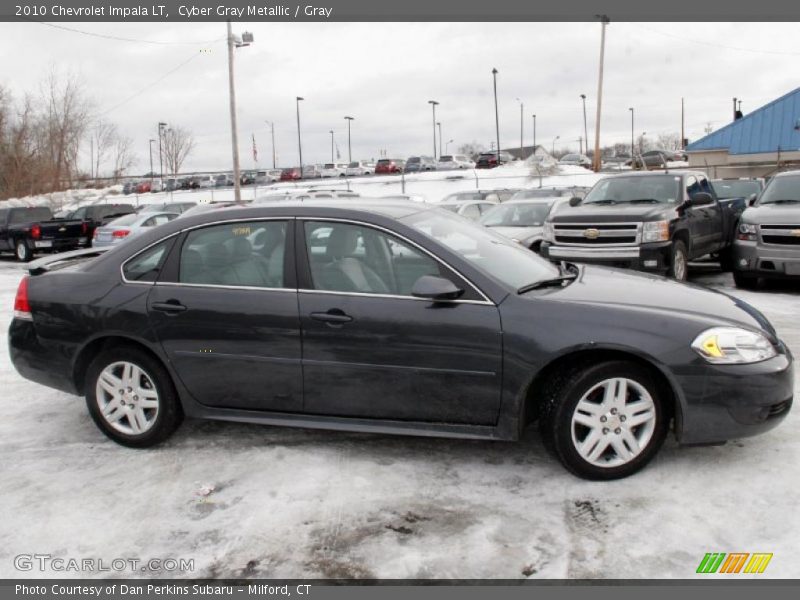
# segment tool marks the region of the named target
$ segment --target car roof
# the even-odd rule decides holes
[[[670,169],[667,171],[651,171],[629,172],[610,174],[603,177],[602,179],[628,177],[650,177],[667,175],[668,176],[687,176],[691,175],[696,176],[702,176],[707,177],[706,173],[701,171],[697,171],[682,169]]]
[[[800,176],[800,170],[794,170],[790,171],[785,171],[777,173],[772,177],[774,178],[793,177]]]

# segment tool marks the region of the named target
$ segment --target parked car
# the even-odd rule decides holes
[[[760,279],[791,279],[800,280],[800,170],[775,174],[759,196],[751,195],[748,200],[750,205],[741,216],[733,249],[734,280],[737,287],[751,289],[757,287]]]
[[[198,204],[195,202],[190,202],[168,202],[144,205],[137,211],[139,214],[163,212],[166,213],[182,213]]]
[[[300,168],[296,167],[288,168],[282,170],[280,178],[280,181],[292,181],[301,180],[302,176]]]
[[[30,261],[37,252],[54,252],[75,249],[87,242],[87,226],[80,220],[67,218],[55,220],[49,207],[7,207],[0,204],[0,251],[10,251],[14,253],[17,260],[23,262]]]
[[[23,378],[85,398],[89,414],[103,434],[119,444],[140,448],[162,443],[178,428],[184,416],[342,430],[465,437],[492,440],[518,440],[529,424],[536,422],[550,451],[573,473],[589,479],[612,480],[635,473],[654,457],[671,429],[682,444],[714,443],[761,433],[778,425],[790,411],[794,389],[793,357],[765,317],[744,301],[714,291],[633,272],[581,265],[555,266],[507,239],[451,213],[415,203],[337,202],[263,205],[212,210],[167,223],[73,269],[50,269],[45,258],[19,283],[8,335],[9,359]]]
[[[405,171],[410,172],[433,171],[437,169],[437,164],[434,158],[427,156],[412,156],[407,159],[405,165]]]
[[[122,192],[124,195],[128,195],[136,192],[136,188],[137,184],[136,182],[128,181],[130,182],[125,182],[123,186]]]
[[[667,167],[669,162],[674,161],[674,154],[663,150],[652,150],[643,153],[639,156],[634,157],[629,164],[635,168],[656,169],[663,169]]]
[[[322,178],[333,178],[346,177],[347,163],[327,163],[323,165],[320,173]]]
[[[152,180],[142,180],[136,184],[135,193],[139,194],[148,193],[151,191],[152,185]]]
[[[565,197],[569,198],[573,197],[584,198],[591,188],[583,186],[572,186],[568,187],[532,188],[520,190],[514,193],[510,200],[527,200],[537,198],[554,198]]]
[[[588,168],[592,168],[592,161],[587,155],[571,153],[573,154],[567,154],[560,159],[559,162],[560,165],[566,165],[579,166]]]
[[[455,213],[474,221],[478,220],[488,211],[499,204],[495,201],[479,200],[453,200],[445,202],[440,202],[437,206]]]
[[[495,152],[487,152],[480,154],[476,163],[476,168],[482,169],[489,168],[494,168],[498,166],[498,154]],[[514,159],[512,155],[504,150],[499,153],[499,164],[506,164],[512,162]]]
[[[223,174],[219,174],[215,176],[215,187],[228,187],[234,185],[234,180],[232,174],[225,173]]]
[[[444,155],[440,157],[436,167],[439,170],[473,169],[476,167],[476,162],[464,155]]]
[[[563,197],[537,197],[539,198],[510,200],[504,203],[497,205],[482,216],[478,222],[482,225],[538,253],[542,240],[544,222],[554,206],[567,200]]]
[[[542,255],[554,261],[573,260],[664,273],[682,282],[688,277],[688,261],[709,254],[718,254],[723,269],[732,269],[731,249],[738,219],[745,206],[743,199],[719,200],[704,172],[672,171],[668,174],[646,172],[612,176],[600,179],[582,202],[578,198],[548,217],[544,229],[544,241],[541,248]]]
[[[368,161],[353,161],[348,164],[346,171],[346,175],[350,177],[368,175],[372,175],[375,171],[375,163]]]
[[[491,190],[480,190],[456,192],[445,196],[440,202],[445,203],[454,201],[475,200],[484,200],[490,202],[504,202],[512,198],[520,190],[514,189],[495,189]]]
[[[232,200],[204,202],[200,203],[179,214],[176,219],[184,220],[191,217],[208,212],[230,207],[245,206],[250,205],[253,201],[244,200],[238,203]]]
[[[193,189],[207,189],[216,187],[217,180],[215,176],[211,175],[203,175],[199,176],[194,176],[192,185]]]
[[[242,171],[240,177],[240,185],[244,186],[256,184],[257,171]]]
[[[150,183],[150,193],[155,193],[163,191],[164,187],[160,179],[153,179]]]
[[[395,174],[404,172],[405,168],[405,161],[402,159],[389,159],[387,158],[378,160],[375,166],[374,174]]]
[[[302,169],[302,179],[316,179],[322,177],[322,168],[318,165],[304,165]]]
[[[95,204],[92,205],[80,207],[71,212],[67,215],[67,219],[72,220],[79,220],[83,222],[85,236],[84,245],[91,246],[93,236],[96,228],[102,226],[119,217],[136,212],[134,206],[129,204]]]
[[[92,247],[102,247],[115,245],[127,241],[133,237],[149,231],[154,227],[168,222],[177,217],[179,213],[169,212],[145,212],[128,214],[113,220],[107,224],[95,229],[92,242]]]
[[[175,191],[180,189],[180,180],[177,178],[167,178],[165,181],[164,190],[168,192]]]
[[[199,185],[195,177],[184,177],[179,180],[179,185],[180,183],[179,189],[183,190],[187,190],[196,189]]]
[[[719,199],[742,198],[749,199],[751,196],[760,194],[764,188],[764,180],[759,178],[752,179],[721,179],[711,180],[711,184],[716,194]]]

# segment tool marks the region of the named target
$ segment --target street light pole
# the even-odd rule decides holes
[[[588,137],[588,132],[586,110],[586,94],[581,94],[580,96],[582,100],[583,106],[584,133],[584,137],[586,149],[587,153],[588,153],[589,142]]]
[[[300,176],[302,179],[303,173],[303,168],[302,149],[301,138],[300,119],[299,106],[299,102],[304,100],[305,98],[297,96],[296,99],[297,128],[298,138],[298,147],[300,167]]]
[[[445,153],[448,153],[449,151],[449,144],[453,142],[455,140],[451,139],[446,142],[445,145]]]
[[[536,150],[536,114],[532,114],[533,120],[533,142],[534,154]]]
[[[152,144],[157,140],[151,139],[149,141],[149,145],[150,167],[150,178],[151,184],[152,186],[153,176],[154,175],[153,168],[153,148]]]
[[[355,119],[350,116],[346,116],[343,118],[347,121],[348,133],[348,163],[352,162],[351,141],[351,121]]]
[[[635,150],[634,143],[634,108],[630,106],[629,110],[631,114],[631,158],[633,162]]]
[[[520,105],[520,160],[524,159],[523,152],[524,154],[524,133],[523,118],[524,105],[522,101],[518,98],[516,98]]]
[[[443,155],[442,148],[442,133],[441,122],[437,122],[436,124],[438,128],[439,132],[439,156]]]
[[[159,167],[160,165],[159,178],[163,188],[163,169],[162,146],[162,140],[164,129],[168,124],[164,122],[158,122],[158,132],[159,154]]]
[[[607,15],[598,15],[601,22],[601,45],[599,67],[597,103],[596,121],[595,144],[595,150],[593,160],[593,167],[595,172],[599,171],[601,166],[600,147],[601,106],[602,106],[603,71],[604,59],[605,35],[607,26],[610,21]]]
[[[436,158],[436,106],[440,103],[434,100],[429,100],[428,103],[432,105],[433,125],[433,155],[434,161]]]
[[[235,87],[234,68],[234,48],[244,47],[254,40],[252,34],[246,32],[242,35],[242,39],[238,40],[233,36],[230,19],[227,22],[227,38],[229,81],[229,103],[231,126],[231,135],[234,183],[234,195],[236,203],[241,201],[241,179],[239,158]]]
[[[331,136],[331,163],[334,163],[335,159],[334,158],[334,132],[335,131],[331,130],[329,132]]]
[[[496,123],[497,161],[497,166],[500,167],[500,147],[499,124],[499,114],[497,96],[497,78],[498,70],[495,68],[492,69],[493,79],[494,98],[495,110]]]
[[[555,143],[559,138],[560,140],[560,136],[555,136],[552,143],[552,149],[551,156],[554,155],[555,151]]]
[[[276,151],[275,147],[274,128],[274,122],[266,121],[264,122],[271,126],[270,127],[271,132],[272,152],[272,157],[273,169],[277,168],[276,167]]]

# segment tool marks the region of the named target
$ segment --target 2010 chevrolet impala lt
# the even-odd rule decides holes
[[[414,203],[362,199],[311,204],[283,203],[215,210],[172,221],[92,259],[81,256],[41,259],[19,285],[9,337],[11,358],[20,374],[38,383],[85,397],[90,415],[107,437],[130,447],[148,447],[167,439],[185,416],[317,428],[502,440],[516,440],[527,425],[537,421],[546,445],[574,474],[591,479],[615,479],[636,472],[654,456],[671,428],[681,444],[705,444],[761,433],[777,425],[791,408],[793,389],[792,357],[766,318],[746,303],[724,294],[651,275],[601,267],[549,263],[525,248],[449,212]]]

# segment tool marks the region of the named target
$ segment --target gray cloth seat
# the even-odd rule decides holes
[[[359,258],[353,255],[356,249],[360,232],[352,226],[338,226],[333,228],[328,241],[326,252],[326,264],[320,265],[312,262],[312,275],[316,289],[336,291],[346,291],[362,293],[379,293],[386,294],[391,293],[390,289],[380,276],[372,268]]]

